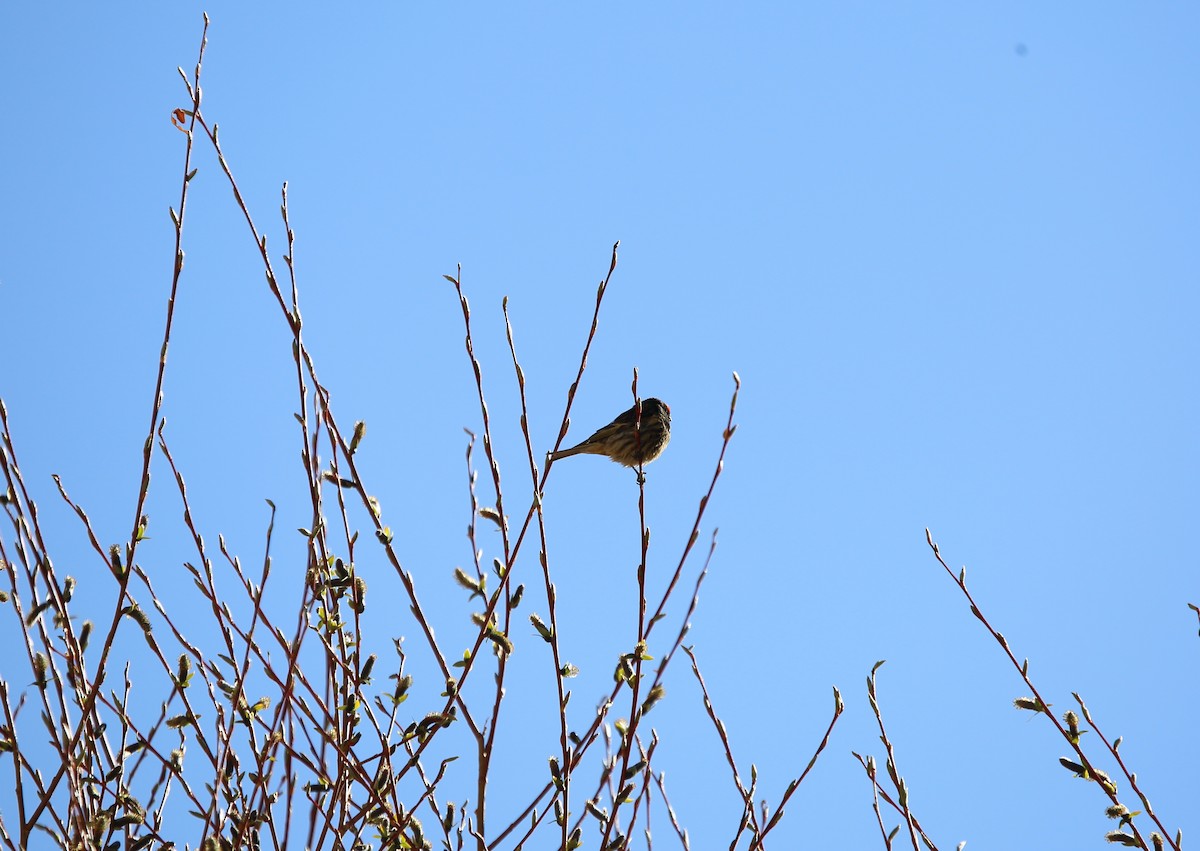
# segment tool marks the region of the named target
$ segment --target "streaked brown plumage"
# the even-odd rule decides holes
[[[635,427],[637,416],[637,406],[632,407],[577,445],[551,454],[549,459],[554,461],[577,454],[592,454],[605,455],[615,462],[630,467],[647,464],[656,459],[664,450],[670,439],[670,409],[665,403],[655,397],[642,400],[640,430]]]

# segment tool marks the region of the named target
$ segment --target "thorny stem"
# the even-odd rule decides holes
[[[916,819],[907,803],[908,793],[895,760],[894,748],[885,728],[877,696],[876,673],[883,662],[878,662],[872,669],[867,682],[869,702],[874,713],[887,756],[886,766],[889,777],[897,788],[899,800],[899,810],[905,822],[914,851],[919,851],[919,843],[917,833],[919,829]],[[931,851],[938,851],[921,829],[921,837],[929,846]]]
[[[462,272],[460,264],[454,277],[446,276],[453,284],[459,299],[466,331],[465,346],[473,370],[483,426],[483,445],[493,483],[495,498],[495,510],[498,516],[505,564],[511,564],[511,547],[505,512],[499,465],[494,453],[490,414],[485,397],[481,364],[475,355],[468,301],[462,290]],[[476,742],[479,771],[475,810],[476,826],[481,835],[486,835],[486,804],[488,783],[494,739],[499,723],[507,664],[507,653],[501,652],[498,659],[494,685],[494,698],[487,733],[472,727]],[[507,599],[512,571],[505,570],[485,614],[479,637],[482,641],[500,599]],[[508,621],[506,605],[506,633]]]
[[[173,258],[171,292],[168,302],[166,319],[147,436],[143,445],[142,471],[128,547],[126,551],[127,565],[132,566],[140,536],[139,529],[149,488],[150,462],[153,449],[153,439],[161,408],[168,347],[173,323],[175,302],[183,266],[182,234],[188,189],[191,158],[194,142],[194,128],[201,100],[200,73],[206,44],[209,19],[205,14],[203,33],[194,75],[194,85],[188,84],[193,106],[192,122],[188,129],[183,171],[185,176],[181,188],[179,213],[173,216],[175,227],[175,248]],[[81,703],[81,719],[91,719],[108,658],[121,615],[117,614],[112,620],[96,669],[97,673],[87,695]],[[66,758],[47,785],[38,804],[23,825],[22,845],[28,841],[27,831],[37,823],[72,761]],[[64,755],[74,752],[90,722],[81,720],[65,749]],[[131,571],[126,569],[119,582],[117,609],[121,608],[125,600]]]
[[[620,754],[620,770],[618,774],[618,789],[614,800],[612,817],[606,821],[599,845],[602,849],[607,846],[621,806],[626,800],[625,789],[632,786],[629,769],[640,720],[639,701],[641,687],[643,662],[645,655],[646,626],[645,619],[647,610],[645,584],[649,537],[645,513],[645,478],[643,465],[639,463],[637,470],[639,533],[639,562],[637,567],[638,605],[636,639],[631,661],[633,673],[628,684],[630,688],[630,706],[628,727],[621,735]],[[634,367],[631,389],[634,400],[634,434],[637,456],[641,456],[642,401],[638,393],[638,369]]]
[[[567,716],[568,695],[565,684],[565,667],[560,654],[556,591],[550,576],[548,547],[544,514],[539,500],[536,506],[543,583],[547,601],[553,674],[557,696],[559,735],[560,795],[564,812],[560,833],[561,848],[566,849],[569,843],[569,822],[571,782],[569,727]],[[538,471],[529,426],[524,372],[518,358],[506,298],[503,304],[506,333],[518,386],[521,409],[520,421],[526,447],[532,486],[538,489]],[[511,627],[512,605],[506,605],[505,633]],[[495,727],[490,731],[494,738]]]
[[[935,557],[966,598],[972,613],[984,626],[1002,648],[1009,660],[1036,700],[1041,712],[1048,718],[1077,756],[1081,765],[1086,769],[1088,778],[1095,779],[1106,776],[1098,772],[1083,751],[1077,739],[1070,734],[1059,719],[1049,709],[1050,704],[1043,698],[1028,674],[1028,659],[1023,663],[1018,661],[1004,636],[992,626],[979,607],[965,584],[965,568],[956,575],[943,558],[938,547],[927,527],[926,532],[927,543]],[[1098,782],[1099,786],[1114,805],[1120,805],[1115,784],[1108,782]],[[1179,851],[1179,846],[1170,836],[1151,812],[1152,818],[1162,831],[1163,838],[1175,851]],[[1131,820],[1127,821],[1142,849],[1148,847],[1136,824]]]

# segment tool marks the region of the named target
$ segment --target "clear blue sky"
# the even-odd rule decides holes
[[[0,13],[0,337],[0,390],[61,563],[104,582],[49,475],[58,472],[108,542],[128,534],[161,336],[184,140],[168,116],[188,102],[175,66],[194,66],[204,7],[212,15],[203,102],[276,259],[285,249],[277,213],[280,183],[288,180],[306,336],[342,421],[368,420],[363,456],[403,557],[450,636],[465,634],[467,605],[449,571],[470,561],[463,427],[480,428],[458,305],[443,277],[462,263],[502,464],[518,504],[528,488],[499,302],[508,295],[539,449],[550,448],[613,241],[623,246],[573,420],[578,438],[628,406],[631,371],[674,411],[673,444],[648,472],[653,576],[673,568],[718,451],[735,369],[743,380],[736,435],[700,540],[720,526],[719,546],[690,636],[743,766],[755,762],[771,802],[808,760],[840,686],[848,707],[828,750],[791,805],[777,847],[880,848],[868,783],[849,751],[882,754],[862,683],[879,658],[881,699],[916,813],[941,848],[1100,847],[1105,798],[1057,765],[1066,748],[1046,723],[1010,706],[1026,690],[924,545],[927,527],[1060,713],[1082,694],[1170,827],[1195,830],[1198,680],[1197,583],[1200,146],[1200,10],[1165,4],[1026,4],[841,4],[455,5],[143,4],[139,6],[5,4]],[[267,497],[280,504],[279,530],[306,525],[288,338],[214,156],[201,144],[187,215],[187,254],[163,412],[204,533],[253,563],[261,558]],[[583,669],[572,706],[582,725],[627,643],[638,538],[633,475],[587,456],[557,467],[545,497],[568,657]],[[693,680],[681,661],[668,677],[669,698],[650,718],[665,736],[659,762],[696,848],[727,847],[738,803]],[[140,557],[185,599],[187,550],[167,467],[155,460],[154,536]],[[370,625],[383,653],[395,634],[419,640],[385,562],[360,563],[377,603]],[[557,730],[531,727],[513,763],[541,779]],[[278,542],[276,582],[298,594],[300,541]],[[545,687],[544,666],[529,665],[530,689]],[[660,810],[655,847],[673,847]],[[542,653],[541,642],[521,633],[521,651]]]

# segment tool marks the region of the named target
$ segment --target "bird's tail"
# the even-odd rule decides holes
[[[550,454],[550,460],[555,461],[578,454],[595,453],[602,451],[596,447],[597,446],[586,441],[575,446],[555,452]]]

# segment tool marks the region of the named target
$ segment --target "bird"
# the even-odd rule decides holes
[[[641,402],[640,430],[637,426],[637,404],[618,416],[609,424],[599,429],[585,440],[570,448],[551,453],[549,459],[553,461],[579,454],[594,454],[606,456],[615,462],[628,467],[636,467],[647,464],[659,457],[669,442],[671,418],[669,405],[656,398],[647,398]]]

